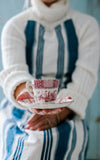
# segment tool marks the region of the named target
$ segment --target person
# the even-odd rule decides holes
[[[0,123],[0,159],[4,160],[11,159],[15,160],[19,159],[26,160],[65,160],[85,160],[86,158],[88,146],[88,129],[85,121],[85,117],[88,101],[91,97],[95,88],[97,81],[99,58],[99,45],[100,41],[98,24],[94,18],[90,16],[71,9],[70,8],[67,0],[31,0],[31,4],[29,0],[26,1],[32,5],[28,9],[10,19],[6,24],[2,32],[1,41],[3,69],[0,74],[0,84],[3,88],[6,98],[1,102],[0,111],[1,122]],[[46,77],[60,79],[58,97],[63,98],[69,96],[73,98],[74,102],[65,107],[50,109],[37,109],[33,108],[29,109],[20,105],[16,99],[20,93],[26,89],[26,82],[32,80],[33,78],[38,79],[48,78]]]

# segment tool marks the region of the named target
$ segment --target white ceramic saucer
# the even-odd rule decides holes
[[[25,99],[18,101],[18,103],[25,107],[30,108],[46,109],[51,109],[65,107],[69,105],[73,102],[73,99],[68,99],[68,97],[61,99],[59,98],[55,101],[53,101],[50,103],[51,102],[47,103],[49,102],[38,104],[40,103],[35,103],[34,104],[33,99]]]

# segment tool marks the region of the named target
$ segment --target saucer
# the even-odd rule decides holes
[[[25,99],[18,101],[18,103],[25,107],[30,108],[47,109],[45,108],[49,109],[60,108],[65,107],[71,104],[74,100],[70,97],[67,97],[63,98],[58,98],[54,101],[43,103],[36,103],[35,104],[34,99]]]

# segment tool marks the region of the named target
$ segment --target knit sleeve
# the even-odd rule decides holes
[[[98,68],[99,63],[99,59],[100,47],[99,49],[100,43],[100,34],[98,25],[95,19],[93,18],[89,18],[85,25],[84,23],[82,28],[81,26],[78,35],[80,32],[79,41],[79,54],[78,59],[76,63],[76,67],[73,73],[72,78],[72,82],[68,84],[67,89],[62,89],[59,93],[59,97],[62,97],[71,96],[73,99],[75,101],[68,106],[67,107],[74,111],[76,114],[78,116],[83,119],[85,117],[85,113],[88,102],[88,101],[91,97],[95,88],[97,82]]]
[[[19,21],[16,24],[16,18],[12,18],[12,19],[8,21],[4,28],[2,32],[1,41],[2,59],[4,69],[0,72],[0,84],[3,88],[5,96],[12,102],[15,106],[23,108],[16,102],[16,101],[14,98],[14,91],[16,87],[17,86],[21,83],[28,81],[26,80],[30,80],[33,78],[28,72],[28,66],[26,65],[25,52],[25,46],[26,44],[24,32],[24,25],[23,27],[19,26],[21,27],[17,26],[22,23],[23,25],[23,23]]]

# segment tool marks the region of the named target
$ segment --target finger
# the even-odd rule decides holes
[[[37,114],[42,111],[42,109],[38,109],[30,108],[29,110],[33,113],[37,113]]]
[[[28,129],[31,127],[28,125],[27,125],[23,128]]]
[[[48,123],[42,126],[42,125],[38,127],[38,130],[41,131],[49,129],[54,127],[57,126],[57,123],[54,119],[52,122],[52,118],[50,121],[50,119],[48,120],[52,123],[50,124],[48,124]]]
[[[48,113],[49,112],[53,110],[51,109],[43,109],[44,113]]]
[[[28,129],[35,130],[39,129],[39,128],[44,126],[49,124],[48,123],[46,120],[47,119],[42,119],[44,120],[40,121],[34,125],[33,125]]]
[[[59,109],[63,110],[65,107],[63,107],[59,108]]]
[[[43,123],[41,122],[46,120],[42,117],[41,118],[35,121],[30,121],[32,122],[27,124],[31,127],[34,126],[34,127],[40,123],[40,122]]]
[[[35,108],[36,112],[41,112],[43,110],[41,109],[36,109]]]
[[[33,123],[34,122],[38,120],[39,118],[40,120],[41,115],[37,114],[33,115],[27,122],[27,124]]]
[[[56,125],[57,124],[55,115],[51,116],[45,115],[47,116],[41,116],[41,118],[36,121],[32,123],[28,124],[30,129],[33,130],[37,130],[39,126],[40,127],[42,126],[49,125],[51,127],[52,127],[52,123],[55,127]]]
[[[52,114],[57,113],[62,110],[60,109],[62,108],[58,108],[56,109],[43,109],[44,113],[47,114]]]
[[[53,109],[48,112],[48,114],[55,114],[61,111],[63,109],[60,108],[56,108],[58,109]]]

